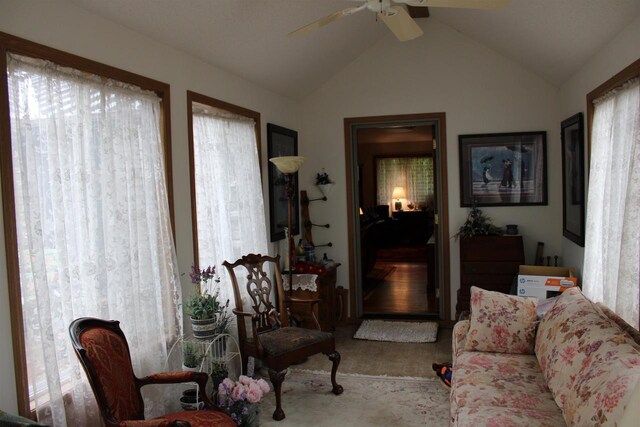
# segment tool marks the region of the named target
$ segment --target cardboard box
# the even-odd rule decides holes
[[[532,296],[541,299],[546,299],[556,296],[570,287],[577,286],[577,280],[574,267],[557,267],[520,265],[519,269],[517,294],[521,296]]]

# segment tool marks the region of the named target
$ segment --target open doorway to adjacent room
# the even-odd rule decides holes
[[[351,310],[358,317],[427,318],[449,319],[448,228],[446,224],[446,191],[445,114],[427,114],[346,119],[345,124],[349,196],[350,253],[352,269]]]

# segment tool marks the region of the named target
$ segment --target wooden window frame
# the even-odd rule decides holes
[[[196,195],[194,147],[193,130],[193,107],[194,103],[198,103],[235,114],[249,118],[254,120],[256,140],[259,162],[259,167],[262,179],[261,135],[261,114],[255,111],[198,93],[187,90],[188,134],[189,162],[191,203],[192,227],[193,250],[194,264],[197,266],[199,262],[198,233],[197,228],[197,206]]]
[[[175,226],[172,175],[170,104],[170,85],[165,83],[43,45],[5,33],[0,32],[0,106],[0,174],[2,181],[2,193],[6,255],[14,364],[19,415],[33,418],[36,411],[31,411],[28,390],[27,368],[21,299],[15,209],[8,89],[7,64],[7,54],[12,53],[50,61],[57,64],[137,86],[145,90],[153,91],[161,100],[161,137],[163,141],[167,191],[173,237],[175,242]]]
[[[591,130],[593,122],[594,108],[593,101],[625,83],[629,80],[635,77],[640,77],[640,58],[600,85],[595,89],[588,93],[586,98],[587,104],[587,125],[586,129],[587,133],[587,171],[589,171],[591,146]]]

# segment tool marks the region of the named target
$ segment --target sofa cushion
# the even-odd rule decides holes
[[[519,297],[486,290],[471,286],[471,305],[470,328],[466,340],[465,351],[479,351],[505,353],[529,354],[533,352],[537,322],[536,306],[538,302],[536,298]]]
[[[474,352],[464,352],[459,354],[453,367],[453,380],[451,396],[451,415],[454,425],[486,425],[487,418],[482,421],[481,413],[491,408],[504,416],[510,414],[516,419],[527,414],[531,409],[540,414],[540,418],[532,417],[540,421],[537,425],[563,425],[562,413],[555,402],[540,371],[537,359],[534,355]],[[517,423],[512,425],[528,425],[521,420],[524,424]],[[476,424],[470,421],[475,420]]]
[[[451,425],[457,427],[476,427],[480,426],[501,427],[556,427],[565,425],[561,412],[557,410],[551,412],[529,408],[531,409],[511,408],[484,406],[462,408],[458,414],[457,418]]]
[[[545,378],[558,406],[563,410],[565,419],[569,425],[589,426],[620,424],[640,380],[640,346],[625,332],[605,315],[575,287],[564,292],[541,321],[536,342],[536,354]]]

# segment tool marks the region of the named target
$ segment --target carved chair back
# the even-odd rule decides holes
[[[287,315],[284,303],[284,294],[282,282],[282,277],[279,265],[281,256],[272,257],[258,254],[247,254],[233,263],[223,262],[228,272],[232,282],[236,308],[234,312],[252,313],[257,325],[258,334],[270,331],[280,326],[289,326]],[[242,273],[246,273],[246,283],[242,283],[250,300],[245,308],[238,278],[235,271],[236,267],[243,267]],[[245,341],[247,336],[246,323],[240,318],[238,324],[238,333],[241,341]],[[275,275],[275,290],[273,281],[269,276],[269,269],[270,265]],[[277,305],[272,299],[272,294],[274,290],[278,300]]]

